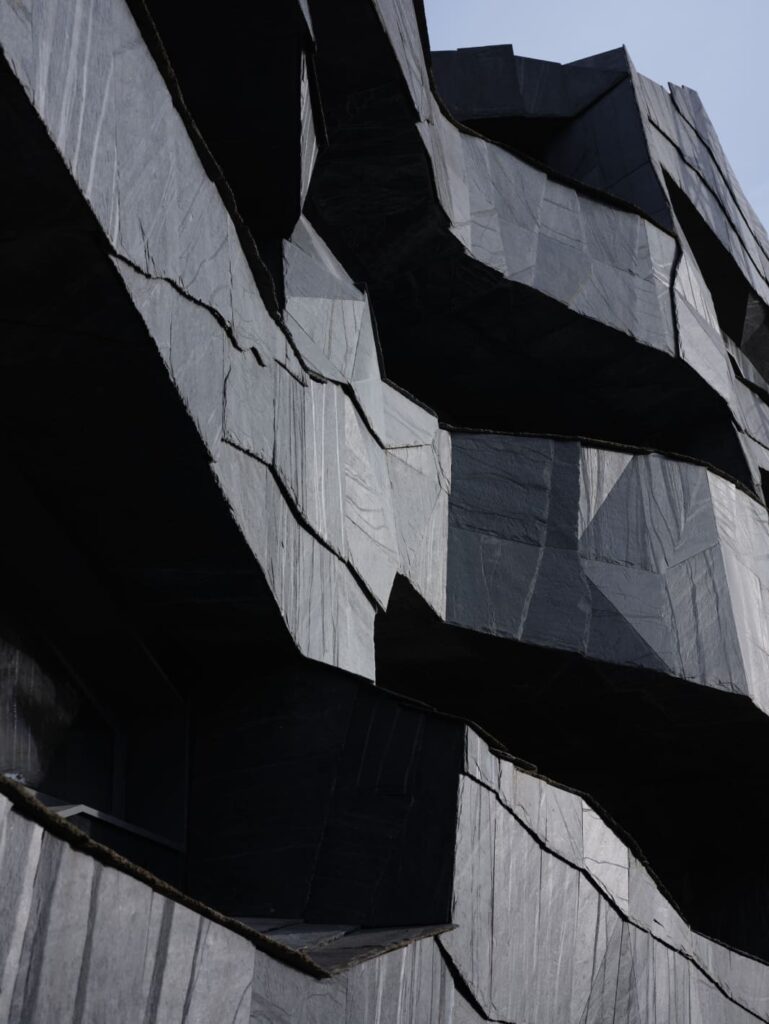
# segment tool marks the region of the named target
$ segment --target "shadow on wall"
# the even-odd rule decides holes
[[[605,811],[648,863],[692,927],[724,943],[769,960],[769,877],[764,840],[769,828],[769,810],[763,797],[769,782],[766,751],[769,740],[769,720],[744,698],[645,670],[612,666],[574,654],[486,635],[442,623],[405,581],[398,579],[388,610],[377,618],[378,685],[478,724],[517,756],[535,765],[543,775],[585,794]]]

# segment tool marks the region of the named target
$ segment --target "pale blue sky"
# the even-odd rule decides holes
[[[672,81],[698,90],[738,178],[765,226],[769,229],[769,0],[522,0],[425,0],[432,48],[443,49],[511,42],[516,53],[563,63],[626,44],[637,70],[663,84]]]

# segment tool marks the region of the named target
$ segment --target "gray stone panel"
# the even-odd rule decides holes
[[[404,670],[428,675],[463,651],[520,651],[546,650],[567,669],[586,661],[607,664],[606,704],[632,682],[641,708],[669,684],[677,697],[707,686],[745,711],[769,713],[769,522],[763,485],[769,471],[769,240],[743,195],[696,93],[644,80],[622,49],[564,67],[494,47],[435,57],[450,115],[435,95],[415,0],[362,0],[356,9],[301,0],[273,13],[293,45],[284,139],[253,122],[248,144],[272,161],[283,142],[291,152],[292,212],[279,231],[250,221],[199,131],[142,3],[29,0],[0,7],[4,100],[53,161],[44,174],[73,191],[85,282],[100,282],[141,319],[119,336],[163,383],[169,433],[190,431],[168,480],[191,484],[179,547],[194,547],[201,495],[215,503],[203,556],[161,566],[169,592],[146,588],[147,564],[120,575],[99,538],[110,509],[94,510],[98,525],[76,556],[107,581],[140,645],[201,717],[198,690],[234,700],[238,685],[264,697],[264,657],[286,656],[276,675],[315,660],[322,713],[335,717],[348,780],[319,811],[308,907],[332,910],[346,886],[363,907],[396,891],[405,906],[451,879],[451,920],[405,920],[249,919],[281,947],[162,885],[16,796],[0,799],[0,1023],[231,1021],[235,1024],[555,1024],[699,1024],[769,1019],[767,965],[692,930],[647,866],[592,801],[512,762],[458,720],[405,709],[347,721],[323,686],[340,678],[362,687],[395,652]],[[46,309],[45,332],[14,323],[2,367],[43,366],[30,403],[57,451],[80,445],[80,481],[101,475],[89,443],[107,429],[96,415],[85,433],[47,410],[61,346],[85,361],[104,325],[60,286],[73,314]],[[46,673],[24,664],[0,708],[1,763],[44,777],[70,706]],[[575,366],[585,375],[561,434],[529,408],[538,436],[484,433],[482,401],[463,406],[465,377],[546,397],[553,415]],[[463,128],[461,118],[558,120],[538,159]],[[405,327],[424,379],[437,379],[435,413],[386,377],[387,349]],[[657,383],[675,411],[647,451],[629,424]],[[52,460],[36,485],[69,530],[83,507],[67,505],[68,466]],[[413,846],[445,822],[455,838],[422,881],[403,867]],[[236,793],[205,789],[233,835],[252,812],[248,781]],[[421,743],[426,718],[466,750],[462,772]],[[409,581],[415,627],[397,652],[397,576]],[[349,220],[375,218],[382,263],[367,257]],[[57,729],[4,728],[23,700]],[[19,616],[47,602],[33,568],[19,591]],[[273,769],[292,760],[302,743],[280,723]],[[157,506],[158,525],[172,505],[165,490],[150,487],[130,500]],[[39,628],[52,662],[79,680],[46,623]],[[412,797],[424,779],[441,822],[424,822]],[[40,239],[24,237],[29,279],[43,266]],[[251,584],[257,577],[275,622],[296,649],[286,653]],[[669,721],[671,744],[698,724],[681,711]],[[605,417],[581,419],[580,394],[607,405]],[[442,388],[459,396],[454,428],[446,427]],[[554,737],[568,731],[567,709],[551,706]],[[529,430],[511,399],[503,429]],[[297,787],[308,764],[303,749],[287,770]],[[258,57],[242,78],[258,94]],[[109,798],[121,802],[116,755]],[[459,666],[471,691],[477,659]],[[189,744],[201,743],[200,723],[190,723]],[[125,652],[98,636],[114,660]],[[204,575],[210,589],[187,595]]]
[[[298,524],[291,532],[306,550],[317,551],[325,569],[310,573],[323,588],[343,579],[359,594],[349,574],[351,567],[369,595],[385,606],[396,571],[407,572],[438,607],[444,603],[444,571],[429,572],[427,560],[445,565],[445,530],[437,498],[416,514],[421,526],[419,554],[405,547],[409,564],[404,565],[383,446],[430,448],[437,435],[436,418],[382,381],[369,303],[309,222],[302,217],[285,249],[286,321],[291,339],[267,311],[227,208],[206,170],[163,79],[125,5],[116,2],[76,14],[65,5],[55,4],[20,28],[15,15],[0,15],[5,53],[100,224],[115,265],[212,460],[221,457],[218,480],[232,480],[230,446],[274,469]],[[373,658],[342,653],[347,642],[309,640],[330,628],[308,624],[308,610],[290,596],[306,590],[287,576],[301,574],[298,563],[278,570],[273,551],[271,564],[259,559],[278,599],[295,606],[281,608],[301,650],[370,676]],[[310,185],[316,146],[310,97],[310,73],[305,60],[300,70],[304,191]],[[324,605],[344,620],[373,619],[366,596],[356,610],[332,600]],[[243,526],[242,495],[227,493],[239,523]],[[405,490],[400,493],[401,517],[412,518]],[[441,471],[436,464],[426,471],[436,486]],[[247,470],[253,478],[266,479],[263,467]],[[371,649],[372,635],[353,644]],[[255,517],[255,509],[248,535],[256,541]]]
[[[699,467],[653,455],[632,455],[560,441],[464,434],[455,437],[449,519],[448,621],[483,632],[579,652],[608,662],[640,666],[748,696],[763,708],[765,699],[759,664],[763,633],[758,614],[748,611],[747,591],[752,593],[755,609],[765,608],[762,560],[748,565],[746,550],[759,554],[769,538],[763,507],[732,485]]]
[[[321,981],[289,965],[278,946],[263,952],[244,937],[152,888],[109,855],[99,861],[51,833],[51,823],[34,824],[21,816],[5,795],[0,800],[0,852],[4,877],[4,941],[0,946],[0,1009],[8,1022],[60,1020],[62,1006],[75,1019],[127,1022],[146,1017],[169,1021],[224,1019],[233,1021],[350,1022],[377,1019],[395,1024],[474,1024],[479,1020],[547,1022],[560,1019],[621,1022],[766,1019],[767,968],[686,929],[646,871],[585,800],[498,759],[477,735],[466,729],[466,774],[460,777],[452,931],[422,929],[364,930],[286,922],[255,922],[290,954],[291,947],[303,947],[335,976]]]
[[[5,905],[0,1019],[11,1024],[67,1020],[131,1022],[145,1019],[206,1022],[215,1018],[245,1024],[249,1018],[254,951],[248,940],[153,891],[148,885],[115,868],[98,862],[20,816],[2,796],[3,813],[2,876],[15,884],[3,888],[14,900],[14,906]]]
[[[374,675],[373,632],[374,607],[344,563],[310,533],[295,516],[285,501],[275,479],[263,464],[234,448],[228,446],[214,468],[231,502],[235,518],[261,565],[291,634],[302,653],[311,658],[336,665],[369,678]]]
[[[766,1017],[766,967],[690,931],[641,864],[586,801],[491,756],[483,741],[469,734],[466,752],[468,777],[461,781],[455,883],[455,931],[438,938],[488,1018],[507,1022],[567,1020],[588,1021],[743,1020]],[[552,829],[549,807],[565,810],[559,828]],[[582,840],[562,842],[567,830],[573,831],[579,819]],[[521,986],[509,986],[511,976],[528,980]]]

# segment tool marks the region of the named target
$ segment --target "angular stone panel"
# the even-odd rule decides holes
[[[355,1024],[620,1024],[769,1021],[769,874],[764,855],[769,777],[769,238],[746,199],[696,92],[640,76],[624,47],[561,66],[497,46],[431,54],[422,0],[275,0],[218,13],[196,0],[180,11],[159,0],[27,0],[0,6],[0,299],[0,466],[7,489],[0,510],[0,1022],[116,1021]]]

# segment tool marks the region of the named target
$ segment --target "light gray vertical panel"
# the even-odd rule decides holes
[[[451,1024],[454,998],[454,987],[434,939],[424,939],[410,944],[402,949],[385,954],[351,969],[348,973],[347,986],[347,1006],[344,1024],[372,1021],[381,1024]]]
[[[342,392],[332,384],[311,381],[304,387],[279,367],[276,382],[275,431],[275,468],[302,518],[340,557],[344,557],[346,545],[344,531],[344,448],[345,444],[344,403]]]
[[[681,356],[702,378],[706,383],[732,406],[736,404],[734,376],[719,328],[711,326],[686,300],[675,294],[674,299],[679,330],[679,341]]]
[[[230,342],[225,332],[211,313],[183,296],[166,282],[150,280],[135,271],[123,261],[113,260],[140,315],[163,360],[188,412],[211,456],[216,459],[222,434],[224,401],[225,369]]]
[[[326,980],[320,980],[301,973],[256,950],[254,964],[250,1018],[250,1024],[331,1024],[347,1024],[348,991],[350,975],[346,973]]]
[[[395,52],[412,98],[420,117],[429,117],[431,96],[428,74],[426,69],[414,6],[411,0],[375,0],[375,7]]]
[[[492,984],[494,935],[492,929],[494,907],[495,823],[495,799],[492,793],[463,776],[459,784],[457,833],[452,919],[459,927],[438,940],[445,948],[470,990],[488,1015],[492,1011],[491,988]]]
[[[579,876],[571,866],[543,851],[540,880],[539,911],[537,926],[537,956],[532,985],[528,986],[531,996],[529,1012],[523,1016],[535,1017],[540,1020],[564,1019],[569,1011],[574,982],[576,926],[578,917],[579,893]],[[503,970],[506,965],[505,948],[503,943],[498,949],[494,964],[501,963]],[[512,843],[514,849],[517,842],[515,838]],[[514,924],[516,917],[510,918]]]
[[[38,868],[43,837],[43,829],[14,812],[9,801],[1,796],[2,820],[0,827],[0,945],[0,1021],[10,1020],[12,1000],[20,972],[28,970],[29,958],[27,951],[21,968],[26,934],[34,905],[35,919],[41,910],[34,898],[34,887],[38,878]],[[21,996],[16,1005],[23,1004]]]
[[[543,839],[549,848],[566,859],[574,866],[580,867],[584,864],[583,849],[583,801],[580,796],[552,785],[543,786],[544,808],[544,822]]]
[[[195,946],[193,963],[186,987],[182,1018],[185,1024],[208,1024],[215,1019],[230,1024],[249,1024],[253,978],[254,949],[246,939],[209,920],[200,919]]]
[[[240,352],[231,347],[228,354],[224,402],[224,439],[267,463],[272,462],[274,447],[275,407],[275,388],[276,366],[271,360],[264,366],[260,365],[252,351]]]
[[[374,674],[373,632],[374,607],[340,559],[317,541],[298,521],[287,505],[269,469],[255,459],[228,445],[223,445],[220,458],[214,467],[240,528],[262,567],[282,615],[300,651],[308,657],[372,678]]]
[[[393,581],[401,563],[396,538],[392,493],[385,452],[374,439],[349,399],[345,396],[343,400],[344,430],[344,505],[346,553],[350,563],[357,571],[381,606],[386,607]]]
[[[628,907],[628,873],[629,869],[627,848],[595,811],[585,805],[583,809],[583,844],[585,868],[600,887],[619,908],[622,912],[627,913]]]
[[[409,579],[415,588],[439,614],[445,614],[446,594],[446,571],[448,532],[448,499],[451,439],[446,432],[440,431],[433,444],[387,449],[386,457],[389,480],[391,484],[395,526],[401,572]]]
[[[745,498],[735,487],[710,472],[708,479],[714,509],[730,601],[749,692],[755,703],[765,712],[769,712],[769,622],[767,611],[769,607],[769,523],[766,510],[757,503]]]
[[[112,43],[115,68],[115,104],[121,115],[116,120],[119,213],[113,241],[115,248],[150,275],[168,277],[195,298],[218,309],[227,322],[232,322],[228,256],[229,219],[214,184],[208,179],[163,80],[124,4],[112,3],[115,16]]]
[[[91,858],[84,856],[47,833],[43,839],[30,909],[14,988],[9,1017],[12,1022],[34,1021],[45,1024],[74,1019],[83,955],[88,932],[93,880],[101,869]]]
[[[290,323],[297,326],[312,343],[329,364],[336,369],[342,379],[349,380],[352,376],[360,333],[366,309],[363,298],[348,298],[313,296],[288,296],[286,303],[286,311]],[[318,369],[325,364],[318,362]]]
[[[579,1021],[589,999],[596,970],[604,955],[606,943],[606,922],[607,910],[605,902],[596,888],[584,874],[579,879],[578,900],[575,927],[575,942],[571,992],[567,1020],[572,1021]]]
[[[454,1000],[453,1015],[451,1019],[451,1024],[481,1024],[488,1018],[480,1016],[469,1002],[457,991],[454,992]]]
[[[147,886],[114,868],[104,867],[99,872],[93,884],[88,930],[78,988],[77,1009],[83,1024],[97,1024],[102,1021],[129,1021],[132,1015],[139,1017],[145,1006],[143,987],[144,959],[149,933],[152,892]]]
[[[471,202],[465,162],[465,153],[462,136],[446,118],[432,97],[430,101],[431,108],[429,117],[418,125],[421,137],[430,158],[439,200],[450,221],[449,230],[461,242],[465,249],[484,262],[488,258],[493,264],[498,257],[494,252],[481,248],[477,255],[473,248],[473,227],[471,219]]]
[[[115,60],[111,47],[115,21],[123,22],[115,4],[87,0],[71,4],[51,3],[48,15],[55,18],[55,27],[49,36],[42,27],[52,28],[38,5],[32,20],[38,31],[39,88],[36,92],[42,117],[52,131],[54,140],[90,205],[106,229],[114,228],[120,215],[119,200],[115,186],[119,176],[117,145],[118,121],[116,106]],[[39,73],[44,66],[47,72],[44,77]]]
[[[148,1015],[153,1022],[182,1020],[189,987],[194,981],[194,972],[197,960],[197,950],[203,925],[202,919],[187,908],[164,900],[161,912],[161,922],[148,1002]]]

